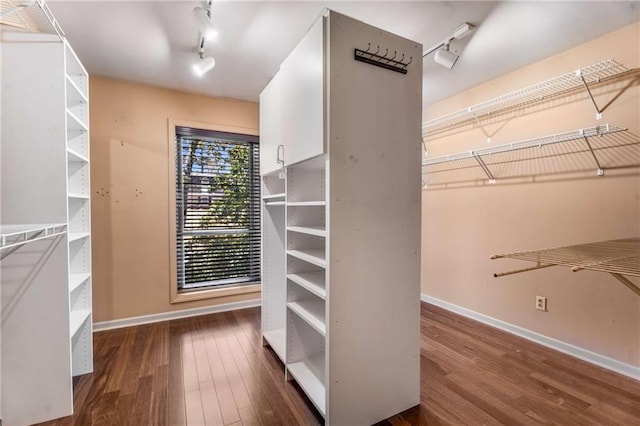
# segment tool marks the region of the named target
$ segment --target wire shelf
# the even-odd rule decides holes
[[[423,160],[423,184],[430,188],[434,188],[466,182],[487,181],[494,183],[500,180],[565,173],[595,171],[595,175],[603,175],[605,170],[635,167],[640,167],[640,138],[625,129],[606,124],[503,145]]]
[[[613,240],[536,250],[494,255],[490,259],[506,258],[533,262],[537,263],[534,267],[494,274],[497,277],[544,268],[554,266],[560,266],[571,267],[573,271],[589,270],[609,273],[630,289],[640,296],[640,288],[624,276],[640,277],[640,238],[635,237],[625,239]]]
[[[8,13],[0,19],[0,25],[3,31],[12,32],[22,32],[52,34],[64,37],[64,33],[44,0],[37,0],[34,4],[29,6],[20,8],[16,12]],[[15,6],[15,0],[0,0],[0,10],[4,12],[16,7]]]
[[[22,246],[28,243],[65,234],[67,230],[67,224],[28,224],[6,225],[0,225],[0,260],[4,258],[18,249]]]
[[[598,83],[604,80],[615,77],[630,70],[613,59],[608,59],[603,61],[553,78],[479,103],[457,111],[423,122],[422,130],[424,139],[430,138],[458,127],[476,123],[476,121],[496,115],[524,105],[542,101],[558,95],[564,94],[591,84]]]

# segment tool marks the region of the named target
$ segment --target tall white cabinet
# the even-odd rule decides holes
[[[260,102],[263,250],[263,289],[262,322],[263,339],[284,362],[287,378],[296,381],[329,424],[371,424],[419,404],[420,356],[419,342],[420,270],[420,154],[422,75],[421,45],[329,10],[318,19],[282,65],[278,73],[262,93]]]
[[[1,371],[2,383],[1,404],[3,425],[29,424],[68,415],[73,412],[72,377],[93,371],[90,216],[88,74],[64,37],[52,34],[3,32],[1,48],[2,60],[2,85],[1,218],[4,229],[29,228],[30,224],[64,224],[67,233],[62,237],[45,239],[18,248],[8,256],[6,250],[2,250],[2,352]]]

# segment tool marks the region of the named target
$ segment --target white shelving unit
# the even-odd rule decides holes
[[[3,260],[2,265],[2,391],[1,403],[3,424],[31,424],[69,415],[73,412],[72,376],[93,372],[91,265],[88,75],[68,43],[43,0],[38,0],[35,4],[19,12],[35,25],[16,32],[3,28],[1,42],[3,88],[2,93],[2,220],[9,225],[2,227]],[[19,244],[11,248],[6,243],[18,244],[20,239],[29,241],[30,251],[21,250]],[[25,225],[21,223],[49,223],[53,225]],[[14,263],[22,262],[22,268],[13,267]]]
[[[419,269],[420,187],[416,180],[420,173],[421,63],[421,45],[333,12],[327,12],[314,24],[261,95],[261,161],[263,186],[263,287],[262,322],[264,342],[272,347],[285,365],[286,378],[295,380],[329,424],[372,424],[419,404]],[[402,73],[354,60],[354,50],[371,44],[416,60],[402,66]]]

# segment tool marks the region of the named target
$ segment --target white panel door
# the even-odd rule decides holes
[[[293,164],[316,156],[325,152],[324,145],[324,111],[323,107],[324,89],[323,73],[324,69],[324,16],[317,20],[304,37],[283,63],[281,67],[283,90],[283,137],[285,148],[285,165]]]
[[[278,162],[278,156],[283,157],[282,124],[282,73],[278,72],[260,95],[260,172],[262,176],[278,170],[281,166]]]

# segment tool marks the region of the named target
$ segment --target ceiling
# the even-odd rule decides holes
[[[316,17],[327,7],[387,30],[422,43],[426,49],[440,42],[464,21],[478,26],[470,37],[452,42],[451,49],[462,54],[452,71],[434,63],[431,57],[424,58],[424,106],[624,26],[640,20],[640,1],[570,2],[408,1],[348,1],[330,2],[308,1],[214,1],[213,21],[219,31],[217,39],[206,44],[206,53],[215,57],[217,66],[202,78],[195,77],[190,67],[197,58],[199,35],[191,10],[205,2],[179,1],[68,1],[48,0],[49,5],[81,60],[90,73],[202,94],[254,101]]]

